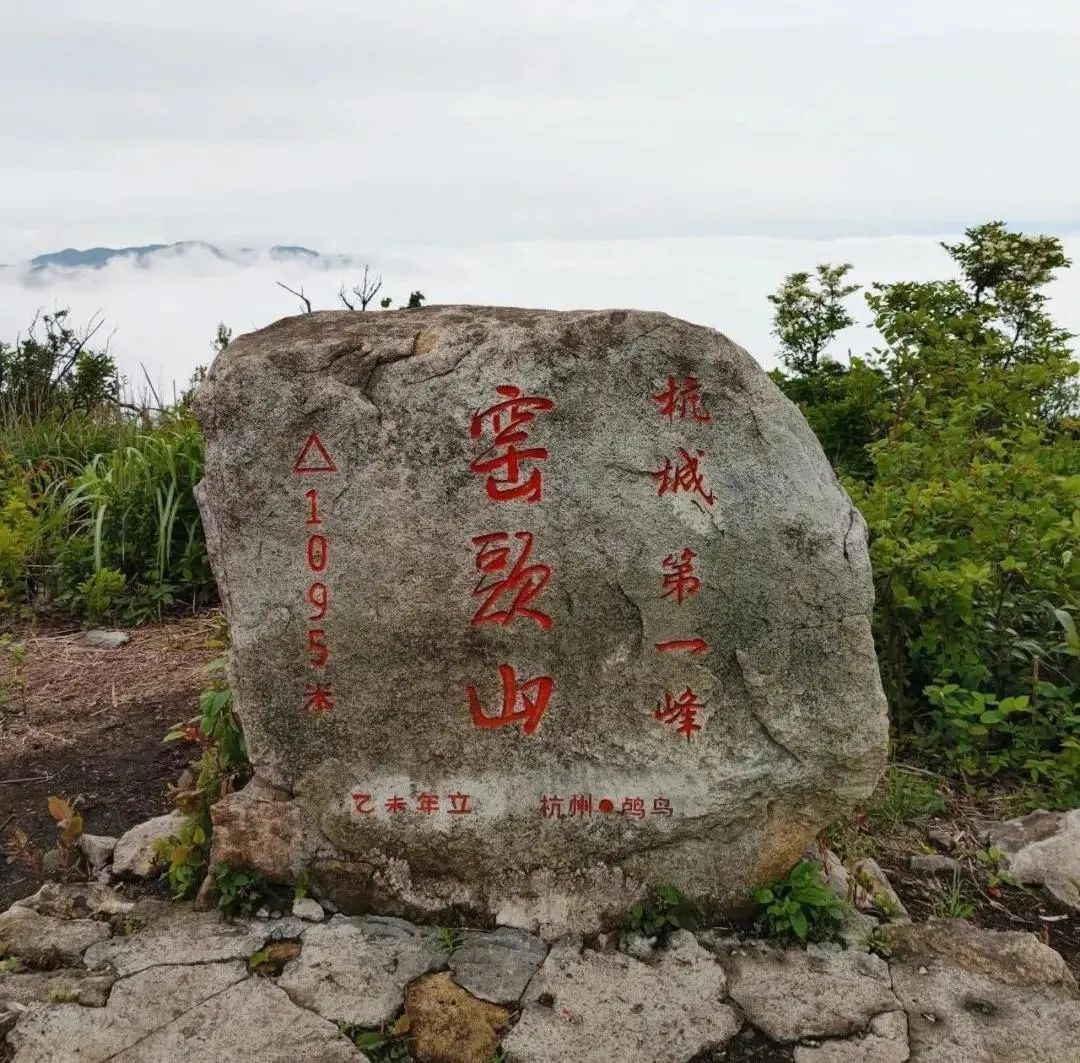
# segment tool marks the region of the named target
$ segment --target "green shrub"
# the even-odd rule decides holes
[[[833,936],[844,914],[845,905],[822,878],[820,869],[816,863],[804,859],[794,866],[789,872],[753,894],[753,900],[758,909],[758,918],[767,937],[785,943],[796,942],[803,943],[828,939]]]

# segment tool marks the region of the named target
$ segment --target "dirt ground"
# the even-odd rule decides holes
[[[162,738],[171,725],[198,714],[198,695],[206,685],[206,665],[221,654],[219,615],[209,613],[127,632],[131,641],[116,650],[96,649],[83,645],[79,631],[40,627],[12,630],[10,643],[0,651],[0,843],[9,852],[0,858],[0,909],[37,889],[39,884],[22,858],[10,854],[16,831],[22,830],[40,852],[55,845],[56,829],[47,809],[48,796],[59,795],[78,803],[87,833],[116,835],[139,822],[172,809],[166,788],[176,781],[194,752],[188,743],[162,744]]]

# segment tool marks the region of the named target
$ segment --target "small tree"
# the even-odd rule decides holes
[[[833,265],[819,264],[814,275],[804,272],[790,273],[777,293],[767,296],[775,308],[773,333],[780,339],[780,358],[784,365],[795,374],[805,375],[815,372],[820,366],[825,349],[840,331],[854,323],[842,301],[859,290],[859,285],[845,283],[845,278],[852,268],[850,264]]]
[[[365,311],[382,286],[382,276],[374,277],[369,276],[369,267],[366,263],[363,268],[363,274],[361,282],[351,288],[352,300],[347,296],[343,283],[338,293],[340,301],[350,310],[356,310],[358,305],[360,311]]]
[[[406,309],[417,309],[421,308],[423,303],[426,299],[426,296],[421,291],[417,290],[410,293],[410,294]]]

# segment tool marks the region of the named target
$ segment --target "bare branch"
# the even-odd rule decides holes
[[[356,309],[355,305],[349,301],[345,293],[344,283],[342,283],[339,290],[338,296],[340,300],[345,306],[345,307],[351,311]]]
[[[303,287],[298,291],[292,289],[278,280],[277,285],[296,297],[300,300],[303,308],[303,312],[308,313],[312,313],[312,307],[310,299],[304,293]]]

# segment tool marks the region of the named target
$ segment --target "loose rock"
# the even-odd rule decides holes
[[[47,882],[35,894],[15,902],[16,906],[32,909],[40,914],[66,919],[98,918],[125,915],[135,909],[135,904],[107,886],[94,882],[79,883]]]
[[[0,916],[0,955],[23,958],[29,965],[43,967],[77,964],[88,948],[109,938],[111,931],[108,923],[87,919],[62,919],[40,914],[29,907],[14,906]]]
[[[1005,855],[1009,871],[1020,884],[1041,884],[1062,904],[1080,911],[1080,808],[1063,813],[1034,812],[1026,816],[992,826],[988,832],[988,841]]]
[[[433,932],[413,926],[403,921],[376,917],[351,918],[335,915],[328,923],[311,925],[304,933],[302,955],[287,965],[278,983],[294,1002],[331,1020],[349,1022],[365,1028],[378,1027],[393,1020],[403,1004],[405,987],[413,980],[444,965],[446,957]]]
[[[516,1063],[597,1063],[598,1059],[682,1063],[707,1050],[724,1047],[738,1031],[741,1024],[735,1010],[723,1003],[726,983],[722,966],[687,933],[677,932],[655,965],[646,965],[621,953],[599,954],[568,940],[555,945],[529,987],[520,1020],[503,1040],[503,1047]]]
[[[82,633],[81,642],[88,647],[110,650],[118,649],[130,641],[130,636],[123,631],[100,629],[92,629]]]
[[[458,947],[449,958],[448,963],[456,982],[474,996],[491,1003],[510,1003],[519,1000],[531,979],[547,955],[547,947],[538,938],[515,929],[502,927],[491,932],[465,931]]]
[[[877,955],[854,951],[756,948],[736,951],[720,958],[727,973],[730,998],[741,1007],[749,1022],[776,1041],[791,1043],[807,1037],[842,1037],[865,1030],[876,1015],[900,1009],[900,1003],[891,991],[888,967]]]
[[[88,834],[83,834],[79,836],[78,845],[92,869],[96,870],[105,866],[112,856],[118,841],[117,837]]]
[[[164,867],[163,859],[155,852],[154,843],[179,832],[184,817],[178,810],[171,813],[151,819],[133,827],[119,838],[113,852],[113,871],[118,875],[128,874],[143,878],[150,877]]]
[[[912,871],[923,874],[938,875],[952,875],[958,871],[960,866],[956,859],[938,854],[913,854],[910,858],[909,864]]]
[[[292,907],[292,915],[307,922],[323,922],[326,917],[326,912],[315,899],[309,897],[295,898]]]

